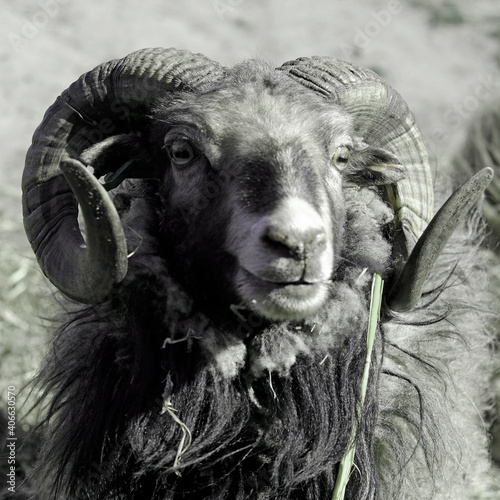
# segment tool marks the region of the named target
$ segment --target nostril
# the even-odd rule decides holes
[[[266,231],[264,235],[264,240],[269,244],[275,247],[279,248],[283,248],[291,252],[295,255],[304,255],[304,242],[302,241],[295,235],[290,234],[281,227],[277,227],[269,226]]]
[[[311,242],[314,246],[316,248],[320,248],[325,246],[326,242],[326,234],[324,230],[320,229],[314,234],[313,239],[313,241]]]

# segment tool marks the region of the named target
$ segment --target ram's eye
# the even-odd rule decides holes
[[[196,153],[194,148],[190,142],[182,139],[178,139],[167,145],[167,150],[169,154],[171,160],[173,164],[177,167],[184,167],[190,164],[196,157]]]
[[[350,148],[347,146],[338,146],[335,151],[331,161],[332,165],[336,167],[340,171],[344,170],[349,160],[350,154]]]

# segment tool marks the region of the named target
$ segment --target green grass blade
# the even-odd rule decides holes
[[[361,417],[361,413],[365,398],[367,389],[374,341],[378,323],[380,319],[380,312],[382,299],[383,287],[384,282],[379,274],[375,273],[373,277],[367,338],[367,349],[365,362],[361,384],[361,400],[357,406],[357,422]],[[357,423],[355,422],[352,432],[349,445],[344,455],[341,460],[338,475],[333,494],[332,500],[343,500],[353,465],[355,453],[355,444],[357,429]]]

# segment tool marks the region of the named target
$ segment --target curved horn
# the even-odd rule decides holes
[[[113,286],[124,278],[127,268],[126,243],[117,213],[107,193],[78,160],[70,160],[92,145],[110,136],[140,130],[157,95],[171,91],[192,90],[219,80],[225,74],[222,67],[204,56],[180,50],[159,48],[139,50],[123,58],[105,63],[83,75],[64,92],[47,111],[41,124],[35,132],[26,160],[22,183],[23,189],[23,209],[25,230],[44,274],[63,292],[74,299],[86,303],[98,303],[105,299]],[[84,242],[78,223],[76,199],[80,203],[88,234]]]
[[[450,237],[467,212],[478,202],[493,177],[493,170],[488,167],[483,169],[462,185],[453,193],[433,218],[414,248],[401,273],[394,283],[389,292],[386,303],[387,307],[392,311],[401,312],[407,311],[413,308],[421,297],[424,284],[433,266]]]
[[[285,63],[279,69],[303,85],[339,104],[353,116],[356,130],[367,143],[384,148],[396,154],[406,171],[406,177],[395,184],[386,187],[386,195],[395,212],[395,225],[394,232],[395,252],[406,259],[430,221],[433,213],[433,182],[427,151],[412,114],[403,98],[371,70],[359,68],[348,63],[327,57],[299,58]]]

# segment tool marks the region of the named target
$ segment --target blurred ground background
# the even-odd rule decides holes
[[[20,182],[24,159],[32,134],[56,96],[81,74],[100,63],[144,47],[173,46],[203,53],[228,66],[246,58],[263,58],[276,65],[300,56],[331,55],[375,70],[403,95],[415,115],[439,169],[461,141],[468,121],[477,109],[500,95],[500,3],[496,0],[283,0],[86,0],[0,0],[0,402],[4,408],[8,385],[22,387],[33,375],[44,351],[46,322],[53,309],[52,292],[39,272],[22,230]]]

